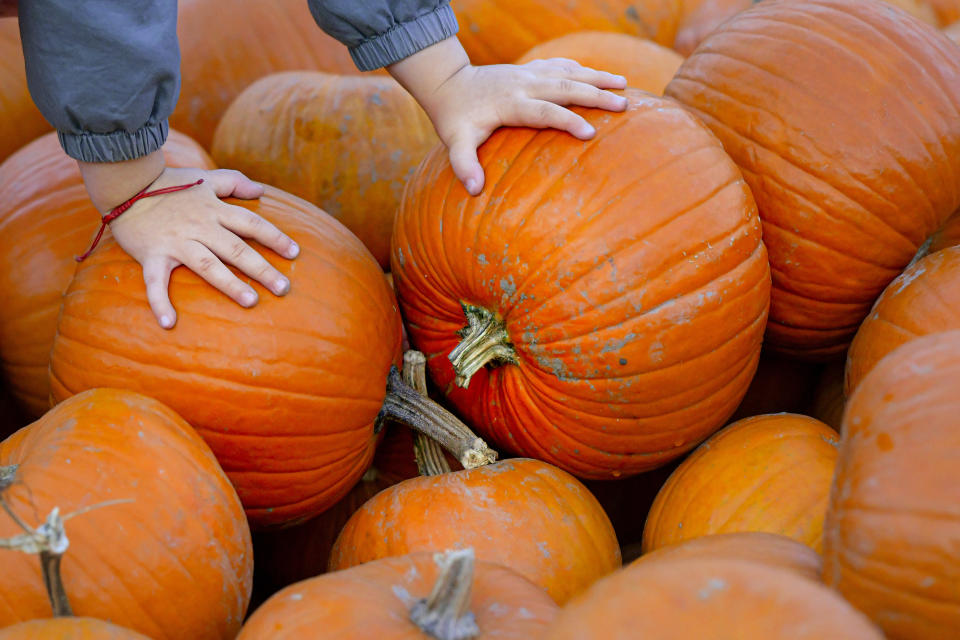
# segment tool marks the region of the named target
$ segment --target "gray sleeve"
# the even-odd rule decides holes
[[[70,157],[89,162],[114,162],[138,158],[159,149],[165,141],[168,129],[167,119],[175,104],[179,91],[179,52],[176,29],[177,0],[22,0],[19,4],[19,16],[29,90],[39,109],[57,130],[62,146]]]
[[[311,12],[320,27],[327,33],[347,46],[355,63],[360,70],[371,70],[397,62],[429,46],[456,34],[458,30],[457,20],[447,0],[308,0]]]

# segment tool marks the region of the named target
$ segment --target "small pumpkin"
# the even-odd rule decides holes
[[[916,338],[891,352],[867,374],[849,399],[843,423],[843,435],[825,528],[824,555],[824,581],[877,623],[890,638],[948,638],[960,627],[960,564],[956,560],[957,542],[960,538],[960,467],[956,464],[960,453],[960,399],[957,382],[960,377],[960,331],[950,331]]]
[[[557,607],[543,591],[505,566],[474,560],[472,551],[468,549],[440,554],[421,553],[382,559],[346,570],[321,576],[292,585],[276,594],[254,613],[236,640],[304,640],[317,637],[318,631],[325,637],[338,637],[359,640],[398,640],[412,638],[447,640],[498,638],[524,640],[537,637],[556,616]]]
[[[623,33],[604,31],[578,31],[538,44],[517,59],[516,64],[523,64],[537,59],[564,58],[573,59],[584,66],[626,76],[628,86],[660,95],[683,61],[683,57],[670,49],[653,41]]]
[[[766,566],[787,569],[819,582],[822,569],[822,560],[819,554],[807,545],[782,535],[755,531],[706,535],[661,547],[641,556],[636,562],[640,563],[686,558],[703,560],[716,559],[727,559],[760,563]]]
[[[221,120],[213,140],[212,154],[218,164],[242,171],[251,178],[279,188],[312,202],[335,217],[360,238],[384,269],[388,267],[393,221],[406,181],[426,154],[439,143],[430,120],[412,97],[393,78],[376,76],[359,77],[306,71],[273,74],[252,84],[233,101]]]
[[[840,638],[847,640],[882,640],[883,636],[869,620],[830,589],[792,570],[770,567],[755,562],[699,558],[665,559],[659,561],[637,562],[599,582],[588,592],[562,610],[554,622],[541,637],[545,640],[582,640],[588,638],[602,638],[606,640],[631,640],[637,638],[660,638],[674,640],[770,640]]]
[[[95,618],[73,617],[31,620],[0,629],[0,640],[149,640],[147,636],[138,633]]]
[[[16,151],[36,138],[51,130],[51,126],[36,107],[28,91],[18,21],[16,17],[0,17],[0,112],[3,116],[0,120],[0,164]]]
[[[64,518],[83,509],[64,524],[69,545],[60,562],[63,586],[75,614],[107,619],[156,639],[232,639],[239,630],[250,598],[253,563],[250,534],[239,499],[207,445],[183,419],[157,401],[128,391],[97,389],[74,396],[0,443],[0,497],[12,513],[36,528],[35,518],[57,507]],[[51,610],[37,557],[2,549],[3,578],[0,582],[0,627],[35,618],[50,617]],[[24,533],[8,514],[0,510],[0,539]]]
[[[758,203],[774,280],[766,344],[781,352],[811,359],[832,359],[843,352],[884,287],[900,273],[926,239],[960,204],[960,59],[954,47],[936,29],[883,3],[854,0],[765,0],[731,18],[711,34],[684,63],[664,93],[689,107],[716,134],[742,171]]]
[[[858,331],[847,357],[845,390],[848,398],[869,372],[888,354],[898,347],[920,336],[960,328],[960,245],[930,254],[909,267],[887,287]]]
[[[474,65],[512,62],[537,44],[577,31],[614,31],[647,38],[667,47],[672,43],[682,8],[677,0],[565,0],[561,3],[551,0],[459,0],[452,4],[460,27],[458,37]]]
[[[0,309],[0,364],[19,403],[31,419],[39,418],[50,406],[50,393],[47,370],[63,292],[67,289],[77,265],[74,257],[85,252],[99,225],[100,215],[89,200],[76,161],[64,154],[55,133],[49,133],[26,145],[0,165],[0,288],[4,293],[4,303]],[[215,168],[211,159],[196,142],[179,132],[170,131],[163,152],[167,165],[175,167]]]
[[[742,178],[713,135],[676,103],[635,90],[626,90],[630,105],[625,113],[574,108],[596,127],[598,134],[586,143],[560,131],[502,127],[479,150],[487,185],[479,197],[471,197],[457,182],[443,150],[432,151],[409,184],[394,227],[392,270],[412,345],[426,354],[431,378],[471,426],[506,450],[552,463],[582,478],[611,479],[652,469],[680,456],[722,425],[739,403],[755,371],[767,309],[769,269],[752,198]]]
[[[705,535],[741,531],[762,531],[785,535],[820,551],[822,542],[823,521],[837,454],[838,438],[836,432],[817,420],[797,414],[773,414],[744,419],[730,425],[710,438],[680,464],[659,493],[649,513],[643,536],[643,547],[646,552],[681,541]]]
[[[80,266],[66,294],[51,355],[51,394],[58,401],[91,387],[114,386],[152,394],[186,418],[208,442],[239,493],[252,524],[258,528],[296,523],[323,512],[347,493],[369,466],[377,439],[373,426],[384,401],[388,371],[400,359],[401,325],[395,299],[378,265],[359,241],[337,221],[305,201],[270,187],[259,200],[230,200],[270,220],[293,237],[301,247],[300,257],[290,262],[259,246],[264,257],[291,279],[292,291],[280,299],[251,280],[260,297],[257,306],[244,310],[186,268],[174,270],[169,290],[179,318],[172,331],[159,328],[147,303],[140,266],[112,241],[104,243]]]

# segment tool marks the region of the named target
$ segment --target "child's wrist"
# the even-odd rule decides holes
[[[152,153],[133,160],[114,163],[90,163],[77,161],[89,196],[95,208],[103,215],[125,202],[156,181],[165,169],[165,161],[161,149]]]
[[[465,67],[470,66],[470,60],[461,43],[454,35],[387,67],[388,72],[410,93],[432,118],[434,117],[433,108],[438,89],[455,74]]]

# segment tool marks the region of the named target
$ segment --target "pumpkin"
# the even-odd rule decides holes
[[[731,17],[755,4],[754,0],[701,0],[688,14],[684,16],[679,24],[675,40],[672,46],[678,52],[685,57],[691,55],[700,43],[718,27]]]
[[[845,406],[844,379],[845,361],[837,361],[825,366],[817,383],[810,409],[808,414],[838,431],[841,427],[843,413]]]
[[[17,150],[44,133],[49,131],[53,128],[44,118],[33,102],[28,90],[18,22],[16,17],[0,18],[0,112],[3,116],[0,120],[0,163]]]
[[[960,447],[958,379],[960,375],[960,331],[951,331],[917,338],[888,354],[863,380],[849,399],[843,425],[844,431],[825,528],[824,557],[824,581],[874,620],[891,639],[952,637],[960,626],[960,564],[956,560],[957,543],[960,538],[960,468],[957,464]]]
[[[600,638],[607,640],[631,640],[635,638],[656,638],[666,640],[769,640],[839,638],[847,640],[882,640],[883,636],[866,618],[830,589],[792,570],[770,567],[758,563],[725,559],[680,558],[636,563],[596,584],[589,592],[563,609],[554,622],[541,637],[545,640]]]
[[[66,593],[76,615],[107,619],[156,639],[232,639],[240,628],[250,596],[253,562],[250,535],[238,497],[207,446],[182,418],[156,400],[126,391],[99,389],[79,394],[50,410],[44,417],[0,443],[0,496],[12,512],[35,528],[35,519],[57,506],[63,516],[86,509],[64,523],[69,545],[61,560],[61,573]],[[38,560],[30,555],[3,550],[3,579],[0,583],[0,627],[51,614]],[[0,539],[24,533],[6,513],[0,513]]]
[[[628,86],[660,95],[684,59],[675,52],[655,42],[623,33],[596,31],[581,31],[568,34],[536,45],[517,60],[515,64],[523,64],[537,59],[562,58],[573,59],[585,66],[626,76]]]
[[[941,23],[933,6],[931,0],[882,0],[885,2],[900,9],[926,23],[936,27],[940,27]]]
[[[178,0],[178,34],[181,56],[181,83],[179,99],[170,119],[171,126],[193,137],[206,148],[210,147],[217,124],[231,102],[248,86],[258,79],[276,72],[292,70],[318,70],[341,74],[359,74],[346,47],[322,31],[311,16],[306,0],[274,0],[266,4],[260,0],[231,0],[228,10],[220,0]]]
[[[109,623],[95,618],[78,618],[66,617],[59,618],[31,620],[0,629],[0,640],[149,640],[147,636]]]
[[[329,638],[338,637],[359,640],[398,640],[412,638],[447,640],[498,638],[524,640],[537,637],[556,616],[557,607],[543,591],[506,567],[491,563],[474,562],[470,549],[440,554],[421,553],[383,559],[347,570],[325,575],[295,584],[276,594],[253,614],[236,640],[297,640],[317,637],[318,632]]]
[[[744,419],[730,425],[707,440],[679,466],[660,491],[649,513],[643,536],[643,550],[649,551],[684,540],[710,534],[743,531],[762,531],[784,535],[806,544],[819,552],[821,548],[823,521],[837,453],[837,433],[819,421],[798,414],[773,414]]]
[[[400,355],[400,319],[394,298],[380,268],[360,242],[334,219],[301,199],[269,187],[259,200],[230,200],[270,220],[296,240],[302,251],[297,259],[290,262],[253,243],[266,259],[291,280],[292,290],[281,299],[247,278],[260,295],[258,304],[248,310],[237,305],[185,267],[173,271],[169,292],[179,318],[173,330],[160,329],[148,307],[140,266],[112,241],[102,244],[79,268],[65,296],[50,363],[51,392],[57,402],[88,388],[113,385],[152,394],[182,415],[208,442],[239,493],[251,523],[258,528],[304,521],[334,505],[360,478],[372,460],[375,443],[374,422],[383,404],[388,371]]]
[[[361,239],[384,269],[388,267],[393,221],[406,181],[429,150],[439,143],[430,121],[414,99],[393,78],[342,76],[317,72],[290,72],[271,75],[249,86],[229,107],[217,128],[212,147],[213,156],[219,165],[237,169],[254,179],[280,188],[322,207]]]
[[[928,0],[929,4],[933,7],[936,14],[939,20],[942,25],[950,25],[960,20],[960,0]]]
[[[752,198],[739,173],[710,133],[678,105],[636,90],[625,91],[630,103],[626,114],[576,108],[599,133],[587,143],[559,131],[506,128],[496,131],[478,151],[488,181],[482,195],[472,198],[456,181],[443,150],[431,152],[409,184],[394,227],[392,272],[412,345],[426,354],[432,379],[470,425],[512,453],[542,459],[584,478],[613,478],[655,468],[682,454],[719,427],[739,403],[755,371],[766,314],[769,285],[768,265]]]
[[[808,546],[785,536],[763,532],[749,531],[708,535],[690,539],[662,547],[641,556],[636,562],[640,563],[687,558],[703,560],[716,559],[728,559],[760,563],[766,566],[787,569],[819,582],[822,569],[822,561],[819,555]]]
[[[950,247],[960,245],[960,211],[958,209],[930,239],[930,244],[927,248],[928,253],[932,253]],[[957,24],[958,43],[960,43],[960,23]]]
[[[458,36],[473,64],[478,65],[512,62],[537,44],[577,31],[612,31],[643,37],[668,47],[674,39],[682,5],[675,0],[566,0],[559,2],[552,0],[459,0],[452,4],[459,24]]]
[[[851,346],[847,359],[845,389],[848,398],[869,372],[888,354],[901,345],[919,336],[960,328],[960,245],[933,253],[915,263],[889,285],[877,301],[870,314],[861,326]]]
[[[378,446],[371,466],[349,493],[324,513],[298,525],[277,530],[262,531],[254,535],[255,589],[260,593],[271,595],[280,589],[293,583],[324,573],[327,569],[330,551],[337,536],[352,514],[377,493],[401,481],[418,475],[413,450],[413,439],[411,430],[398,424],[388,429]]]
[[[821,366],[816,364],[800,361],[770,352],[762,352],[756,373],[743,399],[731,417],[732,421],[763,414],[785,412],[798,413],[803,411],[811,399]]]
[[[684,63],[664,93],[682,102],[713,130],[745,175],[758,204],[774,280],[766,342],[778,351],[813,359],[833,358],[844,351],[878,295],[911,259],[920,246],[960,204],[960,60],[955,47],[931,27],[885,4],[852,0],[766,0],[724,22]]]
[[[0,166],[0,288],[6,295],[0,313],[0,363],[13,392],[27,415],[35,420],[50,407],[47,369],[62,295],[68,286],[76,268],[74,257],[85,251],[98,227],[100,216],[89,200],[76,162],[63,152],[55,132],[41,137],[18,151]],[[172,130],[163,149],[168,166],[214,169],[213,161],[192,139]]]

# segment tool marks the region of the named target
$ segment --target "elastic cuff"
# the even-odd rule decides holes
[[[398,24],[386,32],[351,48],[350,53],[355,64],[363,72],[390,65],[454,35],[458,32],[458,24],[454,13],[449,4],[443,4],[433,11],[410,21]]]
[[[77,134],[58,132],[58,138],[66,154],[75,159],[86,162],[118,162],[136,159],[149,154],[161,148],[168,136],[168,121],[164,120],[154,124],[148,124],[133,132],[119,131],[103,134],[88,132]]]

